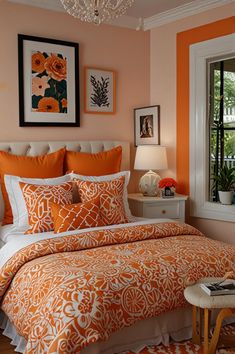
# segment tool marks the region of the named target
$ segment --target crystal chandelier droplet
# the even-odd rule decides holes
[[[109,21],[118,17],[124,14],[128,8],[132,5],[135,0],[60,0],[63,6],[68,13],[76,18],[78,18],[83,21],[90,22],[97,24],[100,24],[105,21]]]

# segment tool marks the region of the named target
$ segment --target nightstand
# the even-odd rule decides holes
[[[139,193],[128,194],[128,200],[130,209],[133,215],[146,218],[168,218],[183,222],[185,221],[185,202],[188,197],[183,195],[175,194],[174,198],[146,197]]]

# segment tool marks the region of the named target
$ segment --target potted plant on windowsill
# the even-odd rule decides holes
[[[235,168],[230,168],[225,165],[224,166],[220,168],[218,176],[214,176],[214,180],[218,183],[218,188],[219,198],[221,203],[227,205],[232,204],[233,197],[233,193],[234,193],[232,189],[234,184],[235,184]]]

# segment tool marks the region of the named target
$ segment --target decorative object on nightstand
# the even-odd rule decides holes
[[[172,219],[176,221],[183,222],[185,221],[185,203],[188,197],[184,195],[175,194],[175,198],[170,198],[152,197],[144,196],[139,193],[128,194],[128,199],[129,205],[132,215],[140,217],[149,218],[168,218]]]
[[[157,196],[159,191],[158,184],[161,178],[158,174],[151,170],[162,170],[167,169],[167,161],[166,148],[162,146],[156,145],[145,145],[143,146],[138,146],[137,148],[134,167],[135,170],[150,170],[142,176],[139,182],[139,189],[141,193],[145,196]]]
[[[159,187],[161,190],[161,194],[162,198],[170,198],[174,197],[175,193],[175,189],[177,185],[177,182],[172,178],[164,178],[159,181]]]

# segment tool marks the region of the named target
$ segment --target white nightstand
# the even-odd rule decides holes
[[[139,193],[128,194],[128,200],[131,212],[135,216],[147,218],[168,218],[183,222],[185,221],[185,202],[188,197],[183,195],[176,194],[174,198],[146,197]]]

